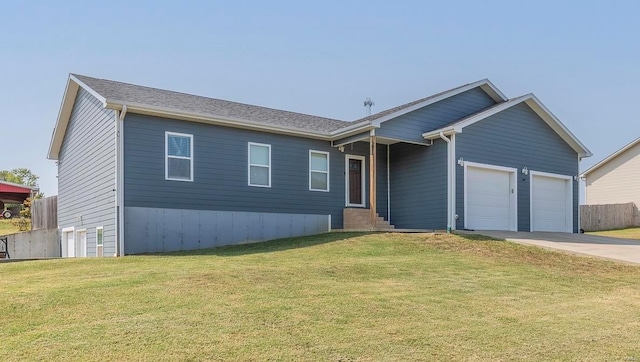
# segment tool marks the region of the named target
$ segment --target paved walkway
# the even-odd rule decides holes
[[[520,232],[498,231],[475,231],[474,234],[480,234],[511,241],[523,244],[532,245],[574,253],[627,262],[636,264],[640,264],[640,240],[635,240],[580,234],[544,232]]]

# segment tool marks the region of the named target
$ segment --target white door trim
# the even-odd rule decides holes
[[[366,170],[366,160],[365,156],[354,155],[346,154],[345,157],[345,205],[348,207],[365,207],[365,190],[366,184],[365,180]],[[354,159],[362,161],[361,174],[361,196],[362,204],[353,204],[349,202],[349,187],[350,183],[349,176],[349,159]]]
[[[74,257],[75,255],[75,228],[73,227],[66,227],[68,228],[63,228],[61,231],[61,240],[62,238],[61,247],[61,256],[64,257],[70,257],[69,254],[69,240],[65,238],[65,234],[71,235],[71,240],[73,240],[74,252]]]
[[[571,221],[568,223],[565,231],[573,234],[573,177],[571,176],[559,174],[543,172],[531,170],[529,172],[530,182],[530,225],[529,232],[533,231],[533,221],[534,223],[533,214],[534,207],[533,192],[533,184],[534,176],[540,176],[565,180],[566,184],[565,185],[567,192],[566,199],[567,213],[566,211],[567,220]]]
[[[76,248],[75,249],[77,252],[76,257],[86,257],[87,255],[87,230],[88,229],[85,228],[81,229],[77,229],[75,232],[75,236],[74,243]],[[81,241],[81,238],[78,236],[82,233],[84,233],[84,241]]]
[[[518,216],[517,211],[518,207],[517,175],[518,169],[514,168],[494,165],[472,162],[468,161],[464,161],[464,187],[463,185],[464,193],[464,227],[466,230],[468,223],[468,187],[467,183],[468,175],[468,167],[494,170],[508,172],[510,177],[510,185],[512,189],[512,193],[510,195],[510,207],[512,211],[510,218],[510,231],[518,231]]]

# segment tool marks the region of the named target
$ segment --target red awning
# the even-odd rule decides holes
[[[31,189],[27,187],[23,187],[11,184],[8,184],[0,183],[0,193],[25,193],[29,194],[31,193]]]
[[[31,197],[32,189],[29,187],[0,181],[0,201],[6,203],[23,203],[30,195]]]

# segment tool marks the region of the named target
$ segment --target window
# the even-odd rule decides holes
[[[310,150],[309,155],[309,189],[313,191],[329,191],[329,152],[316,151]]]
[[[102,257],[103,255],[103,250],[104,234],[103,227],[97,227],[96,230],[96,256],[98,257]]]
[[[165,132],[165,140],[166,138],[165,147],[166,160],[165,169],[165,178],[168,180],[183,181],[193,181],[193,135],[168,132]]]
[[[271,146],[266,144],[250,143],[248,145],[248,162],[249,166],[248,175],[248,183],[250,186],[267,187],[271,187],[271,156],[270,154]]]

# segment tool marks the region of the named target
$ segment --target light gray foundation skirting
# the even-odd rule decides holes
[[[316,234],[330,231],[330,219],[328,215],[265,213],[230,211],[191,210],[134,207],[125,207],[125,254],[151,253],[184,250],[194,250],[228,245],[259,242],[273,239]]]

